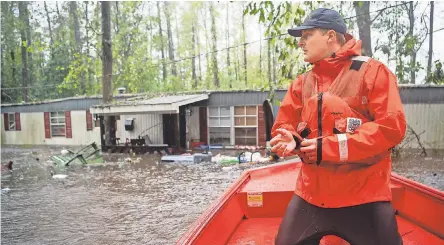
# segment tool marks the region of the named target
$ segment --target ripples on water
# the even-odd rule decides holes
[[[52,165],[46,162],[51,153],[58,153],[61,149],[33,149],[3,148],[2,153],[2,161],[14,159],[14,171],[10,173],[2,173],[2,188],[10,188],[9,192],[1,195],[1,244],[173,244],[195,219],[240,176],[246,167],[235,167],[229,171],[223,171],[221,166],[209,163],[192,165],[173,163],[159,164],[159,156],[146,156],[138,163],[123,163],[125,156],[113,157],[113,161],[100,166],[72,166],[64,173],[69,176],[65,179],[52,179],[50,173]],[[37,156],[41,161],[35,161]]]
[[[28,149],[9,147],[2,147],[2,162],[14,159],[14,172],[2,173],[2,188],[10,188],[9,192],[1,194],[1,244],[157,244],[173,244],[177,239],[199,215],[237,179],[246,168],[261,166],[255,165],[237,167],[225,172],[221,166],[209,163],[193,165],[175,164],[177,163],[159,164],[159,156],[146,156],[138,163],[123,163],[125,156],[111,156],[110,162],[97,166],[72,166],[64,173],[69,176],[65,179],[52,179],[50,173],[52,165],[46,162],[50,155],[60,152],[60,148],[38,148]],[[419,181],[423,180],[436,188],[444,189],[442,159],[432,162],[436,169],[419,168],[416,174],[414,166],[424,166],[423,162],[416,162],[410,158],[410,162],[394,163],[394,169]]]

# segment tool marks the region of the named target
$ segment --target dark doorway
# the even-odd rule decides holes
[[[104,120],[104,116],[99,116],[100,123],[100,127],[101,143],[102,147],[105,146],[105,129]]]
[[[181,106],[180,108],[179,106],[179,128],[180,146],[183,149],[187,148],[186,147],[186,115],[185,106]]]
[[[109,125],[110,125],[109,129],[110,131],[111,145],[116,145],[117,143],[116,133],[117,129],[117,121],[116,116],[108,116],[109,118]],[[106,145],[105,137],[106,133],[105,128],[105,116],[101,115],[103,116],[99,116],[100,124],[101,145],[104,146]]]
[[[177,114],[163,114],[163,133],[164,143],[170,145],[168,146],[177,147],[179,143],[178,125],[177,120],[178,117]]]

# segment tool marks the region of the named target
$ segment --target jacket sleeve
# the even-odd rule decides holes
[[[364,77],[365,84],[373,84],[369,91],[368,98],[368,107],[370,115],[374,120],[363,124],[352,133],[339,134],[325,137],[322,141],[322,161],[326,161],[332,163],[340,163],[354,162],[374,156],[388,150],[401,142],[404,137],[406,130],[406,123],[404,111],[399,92],[396,76],[384,65],[380,63],[373,68],[369,68]]]
[[[271,133],[274,138],[277,134],[276,130],[279,128],[283,128],[288,130],[294,135],[296,135],[297,124],[300,122],[301,114],[303,106],[301,98],[302,96],[302,74],[293,81],[286,94],[280,105],[279,111],[274,124]]]

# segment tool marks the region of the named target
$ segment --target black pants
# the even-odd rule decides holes
[[[399,233],[393,206],[390,202],[376,202],[356,206],[340,208],[320,208],[310,204],[298,196],[294,195],[288,206],[284,217],[280,225],[275,242],[276,245],[318,245],[323,236],[330,235],[335,235],[340,237],[348,242],[352,245],[403,245],[402,239]]]

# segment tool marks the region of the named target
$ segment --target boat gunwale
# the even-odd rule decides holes
[[[203,229],[215,218],[217,213],[227,204],[229,200],[243,188],[251,179],[252,175],[263,170],[267,169],[278,168],[276,169],[286,168],[291,165],[299,163],[301,159],[296,158],[292,159],[289,159],[279,163],[260,167],[252,169],[246,171],[223,193],[221,197],[217,198],[197,219],[196,221],[191,224],[186,232],[181,235],[175,245],[184,244],[189,244],[197,239]]]
[[[188,230],[182,235],[176,243],[176,245],[183,244],[190,244],[190,242],[194,242],[199,236],[204,228],[215,218],[217,213],[223,209],[224,207],[242,187],[244,185],[251,179],[251,170],[248,170],[241,175],[236,182],[235,182],[224,192],[222,196],[218,198],[199,216],[197,220],[190,225]]]
[[[396,173],[392,172],[391,175],[391,180],[394,180],[400,184],[406,187],[408,187],[414,190],[422,193],[444,202],[444,192],[432,187],[423,184],[407,178],[400,175]]]

